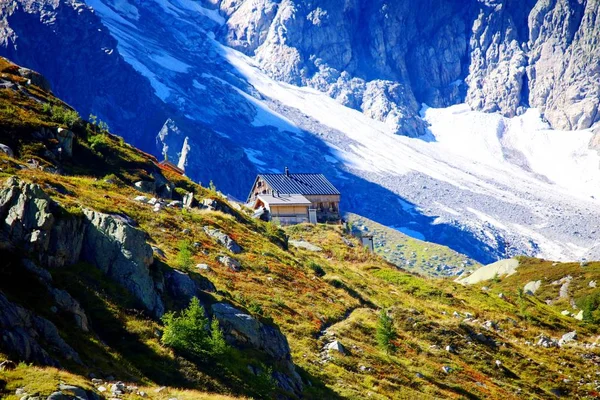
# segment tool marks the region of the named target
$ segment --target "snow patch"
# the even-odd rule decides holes
[[[175,58],[168,54],[165,53],[161,54],[154,54],[149,57],[155,62],[165,68],[175,72],[182,73],[187,73],[191,66]]]

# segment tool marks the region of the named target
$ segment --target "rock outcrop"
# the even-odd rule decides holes
[[[83,210],[86,220],[86,226],[81,256],[83,260],[95,265],[111,278],[123,286],[143,303],[145,307],[156,315],[162,315],[164,307],[156,289],[150,271],[150,266],[153,262],[153,250],[147,242],[146,233],[110,215],[96,212],[91,210]]]
[[[0,338],[0,348],[20,359],[32,362],[37,362],[45,365],[60,366],[58,362],[46,349],[64,358],[81,363],[79,356],[60,336],[56,327],[53,323],[9,301],[1,292],[0,294]]]
[[[214,239],[228,250],[235,254],[238,254],[242,252],[242,249],[235,240],[234,240],[228,235],[218,229],[213,229],[205,225],[203,228],[206,234]]]
[[[188,274],[178,270],[172,270],[164,273],[165,282],[165,286],[168,292],[171,296],[173,300],[179,308],[184,308],[188,306],[193,297],[198,297],[201,291],[214,292],[216,291],[214,284],[202,276],[199,283]]]
[[[283,373],[279,372],[274,372],[274,377],[282,388],[294,393],[301,393],[303,385],[301,378],[297,373],[291,359],[290,349],[286,337],[276,328],[262,323],[253,317],[234,307],[225,303],[216,303],[211,306],[212,313],[218,321],[225,335],[226,340],[231,344],[236,346],[253,348],[264,352],[278,362],[283,369]]]
[[[0,231],[4,239],[2,245],[19,247],[37,257],[40,263],[55,268],[81,261],[90,262],[129,291],[154,315],[159,316],[164,312],[164,306],[156,288],[149,268],[153,262],[153,250],[147,242],[147,234],[129,224],[126,219],[101,213],[87,209],[83,209],[83,217],[70,215],[51,200],[38,185],[25,182],[12,176],[0,190],[0,218],[3,222]]]
[[[277,360],[291,360],[290,349],[287,340],[283,334],[276,328],[263,324],[253,317],[241,311],[226,303],[216,303],[211,306],[212,313],[219,321],[227,339],[232,344],[248,346],[265,352]]]

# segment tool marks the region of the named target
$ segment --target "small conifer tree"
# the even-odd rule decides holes
[[[393,341],[396,339],[397,335],[393,325],[393,320],[388,314],[386,310],[382,309],[379,315],[376,330],[376,338],[379,346],[388,354],[394,351],[394,346]]]

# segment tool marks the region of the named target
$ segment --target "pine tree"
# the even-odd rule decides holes
[[[226,342],[222,331],[220,328],[218,320],[214,317],[211,322],[210,335],[210,340],[209,338],[210,346],[210,351],[213,356],[219,356],[224,354],[228,351],[228,346]]]
[[[379,345],[385,352],[389,354],[394,351],[394,347],[393,340],[396,339],[397,335],[393,325],[393,321],[386,311],[387,310],[382,309],[379,315],[377,324],[376,333],[376,338]]]

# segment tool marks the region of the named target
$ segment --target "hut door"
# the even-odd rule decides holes
[[[309,222],[312,224],[316,224],[317,222],[317,216],[316,209],[312,208],[309,208]]]

